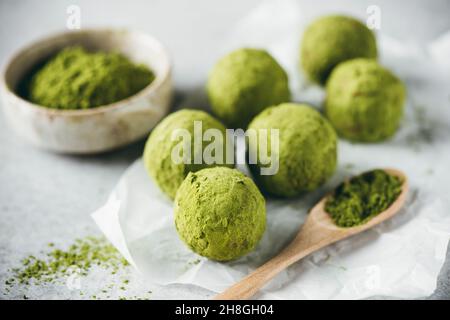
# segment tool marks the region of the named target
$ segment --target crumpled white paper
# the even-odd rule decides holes
[[[404,209],[394,218],[373,229],[324,249],[304,259],[283,272],[261,291],[260,298],[288,299],[357,299],[380,295],[394,296],[400,298],[414,298],[431,294],[436,286],[436,278],[444,261],[447,245],[450,238],[450,199],[448,191],[450,155],[450,69],[446,59],[441,59],[450,47],[450,36],[442,37],[425,48],[404,44],[378,32],[381,61],[403,79],[408,89],[408,99],[405,118],[397,135],[392,140],[377,144],[354,144],[344,141],[339,141],[339,166],[333,178],[320,189],[295,200],[267,200],[267,229],[262,240],[254,252],[237,261],[222,263],[207,260],[189,251],[178,237],[174,226],[172,203],[147,176],[141,160],[137,160],[124,174],[105,205],[93,213],[93,218],[109,240],[114,244],[130,263],[152,282],[160,284],[187,283],[196,285],[218,292],[224,290],[273,256],[291,240],[303,222],[308,210],[327,192],[347,177],[372,168],[394,167],[403,170],[410,179],[411,191]],[[297,70],[298,42],[306,21],[302,21],[301,12],[294,1],[274,1],[264,3],[236,26],[225,46],[225,51],[242,46],[264,47],[269,50],[288,71],[295,100],[308,102],[320,108],[323,93],[321,89],[307,85]]]

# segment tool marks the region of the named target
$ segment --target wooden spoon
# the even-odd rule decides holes
[[[369,229],[390,218],[395,215],[404,204],[408,189],[408,184],[407,177],[400,171],[393,169],[383,169],[387,173],[400,178],[403,183],[401,193],[391,206],[362,225],[345,228],[336,226],[328,213],[324,210],[325,203],[329,195],[326,196],[312,208],[305,222],[294,239],[283,251],[260,267],[252,273],[222,293],[214,297],[215,300],[228,300],[247,299],[251,297],[262,287],[284,269],[308,255],[333,243]]]

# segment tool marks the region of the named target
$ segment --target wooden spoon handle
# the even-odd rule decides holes
[[[252,273],[222,293],[214,297],[215,300],[230,300],[247,299],[251,297],[269,281],[273,278],[280,272],[292,264],[315,251],[342,238],[343,234],[341,230],[335,231],[324,229],[314,223],[308,223],[307,220],[301,231],[287,247],[280,253],[257,269]]]
[[[267,262],[250,274],[234,285],[232,286],[222,293],[214,297],[214,300],[241,300],[250,298],[269,281],[273,278],[280,272],[292,264],[309,254],[317,248],[309,247],[299,251],[298,243],[298,239],[296,239],[278,255]]]
[[[285,259],[284,256],[284,252],[283,252],[260,267],[237,283],[232,286],[222,293],[214,297],[215,300],[241,300],[250,298],[263,286],[280,272],[296,261]]]

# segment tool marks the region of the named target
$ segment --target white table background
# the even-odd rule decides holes
[[[209,297],[212,293],[200,288],[177,285],[161,287],[143,284],[138,276],[131,269],[116,275],[102,274],[82,280],[82,289],[86,294],[82,296],[75,290],[70,292],[64,284],[48,285],[27,290],[15,289],[8,293],[4,292],[4,281],[10,277],[9,269],[17,266],[22,257],[41,251],[50,241],[64,247],[80,236],[100,234],[89,214],[102,204],[126,167],[142,154],[143,141],[117,151],[95,156],[70,156],[53,154],[30,147],[10,130],[0,112],[0,275],[1,299],[21,298],[25,294],[31,298],[88,298],[94,296],[107,298],[100,283],[120,283],[124,277],[130,280],[126,290],[112,292],[110,297],[127,296],[148,296],[152,299],[200,299]],[[114,26],[140,29],[157,37],[166,45],[174,61],[174,75],[176,90],[176,104],[183,101],[183,97],[202,87],[208,71],[218,57],[217,48],[229,29],[258,4],[257,0],[232,0],[222,1],[200,0],[181,1],[153,0],[102,1],[30,0],[0,0],[0,63],[4,64],[11,53],[23,45],[49,33],[66,28],[66,7],[73,4],[81,7],[81,26]],[[367,6],[374,4],[382,9],[382,31],[404,41],[425,44],[450,28],[450,0],[358,1],[316,1],[299,0],[311,16],[330,12],[349,12],[361,16],[365,14]],[[430,297],[437,299],[450,298],[450,253],[439,278],[437,291]],[[201,96],[198,103],[204,103]]]

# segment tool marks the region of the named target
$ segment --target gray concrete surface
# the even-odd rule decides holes
[[[111,189],[126,167],[142,153],[143,141],[117,151],[95,156],[70,156],[53,154],[30,147],[10,130],[0,113],[0,275],[1,299],[22,298],[24,294],[31,298],[81,298],[74,292],[69,292],[65,286],[56,284],[30,289],[16,289],[9,292],[4,291],[3,283],[10,275],[9,269],[15,267],[23,256],[40,251],[48,242],[55,242],[63,246],[80,236],[99,233],[89,214],[103,203]],[[66,7],[71,4],[78,4],[82,11],[82,27],[93,26],[122,26],[140,29],[154,35],[165,43],[173,57],[178,102],[204,82],[207,71],[217,57],[210,53],[209,47],[214,47],[226,35],[229,28],[259,3],[255,0],[229,0],[220,2],[207,0],[175,1],[152,0],[148,1],[90,1],[48,0],[44,1],[0,0],[0,61],[3,65],[8,55],[21,46],[50,32],[64,29],[66,22]],[[301,0],[305,8],[315,15],[331,11],[364,12],[370,3],[381,6],[384,31],[398,38],[425,44],[450,27],[450,1],[441,0],[429,1],[392,1],[386,0],[366,1],[311,1]],[[207,298],[211,293],[203,289],[178,285],[164,287],[144,286],[132,270],[126,270],[130,283],[124,292],[116,292],[111,296],[141,296],[151,289],[151,299],[192,298]],[[430,298],[437,299],[450,299],[450,262],[448,258],[438,279],[438,288]],[[103,297],[97,280],[85,280],[82,285],[87,297],[94,296]],[[119,281],[124,274],[103,276],[102,281],[110,282]]]

